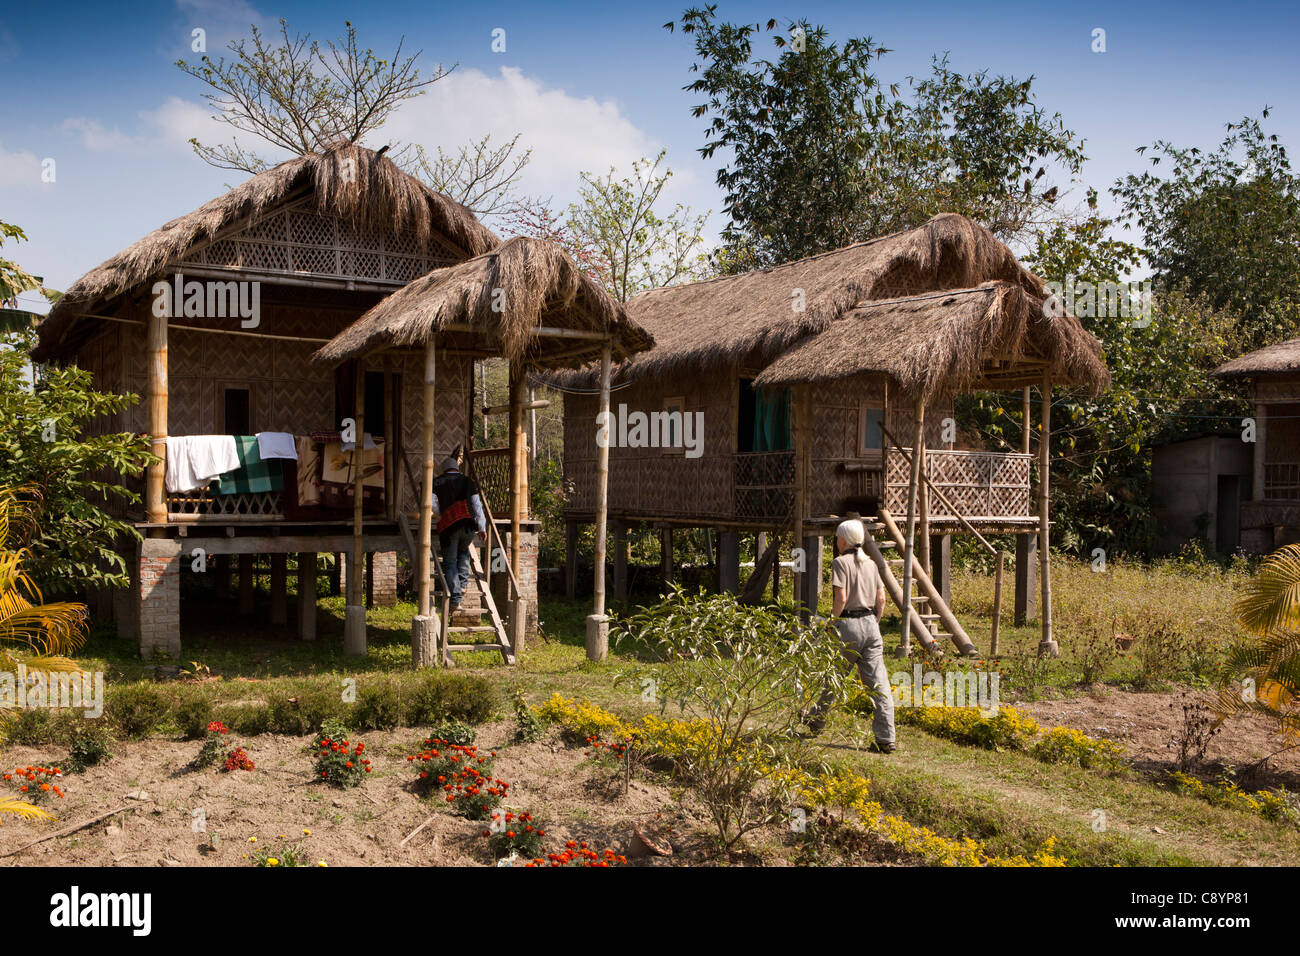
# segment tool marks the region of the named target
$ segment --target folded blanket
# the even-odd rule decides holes
[[[259,456],[262,460],[273,459],[298,459],[298,453],[295,447],[295,440],[292,434],[285,432],[261,432],[256,434]]]
[[[258,442],[254,436],[237,436],[235,440],[241,467],[219,475],[218,493],[225,495],[247,493],[262,493],[283,490],[283,474],[278,460],[263,461],[258,452]]]

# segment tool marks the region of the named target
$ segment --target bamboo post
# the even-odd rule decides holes
[[[417,615],[412,625],[412,664],[417,668],[438,665],[437,649],[440,631],[440,623],[431,601],[433,532],[432,517],[434,497],[433,484],[436,470],[435,433],[436,336],[431,336],[425,347],[423,386],[423,466],[416,561],[417,565]]]
[[[388,521],[395,521],[397,516],[397,500],[398,477],[395,465],[395,426],[393,376],[385,367],[383,383],[384,425],[384,439],[385,443],[383,460],[384,471],[385,513]]]
[[[605,613],[606,528],[608,504],[609,440],[598,444],[596,484],[596,514],[594,556],[594,590],[593,613],[588,617],[586,627],[586,652],[589,660],[598,661],[605,659],[608,652],[608,617]],[[599,413],[597,425],[604,427],[608,439],[611,366],[611,346],[607,340],[602,350]]]
[[[526,369],[521,362],[511,362],[509,377],[510,433],[510,564],[515,585],[513,596],[509,603],[512,650],[517,660],[521,653],[524,630],[523,622],[527,604],[517,586],[520,576],[520,565],[522,548],[521,524],[528,512],[528,468],[524,413],[526,385]]]
[[[907,530],[905,543],[904,572],[902,587],[903,600],[907,608],[911,608],[911,590],[914,577],[915,541],[918,495],[921,473],[921,450],[924,442],[924,422],[925,406],[923,397],[918,397],[915,402],[915,427],[908,496]],[[897,652],[899,659],[910,655],[910,640],[911,614],[904,611],[901,615],[902,620],[901,639]]]
[[[998,653],[1003,584],[1005,557],[1005,552],[999,549],[996,556],[995,585],[992,622],[991,629],[990,657],[995,657]]]
[[[925,444],[924,432],[922,431],[920,444],[915,453],[920,461],[920,471],[922,478],[918,485],[918,508],[919,512],[918,549],[919,565],[932,576],[930,525],[930,498],[928,480],[928,454]]]
[[[363,489],[365,378],[364,363],[359,358],[354,365],[354,439],[352,457],[354,503],[353,510],[353,539],[347,578],[348,595],[345,610],[344,653],[351,656],[364,656],[366,652],[366,628],[364,600],[364,565]]]
[[[1016,535],[1015,576],[1015,589],[1013,615],[1013,623],[1017,626],[1023,626],[1034,613],[1035,605],[1034,592],[1037,586],[1034,566],[1037,560],[1034,533]],[[1022,430],[1021,453],[1028,455],[1031,451],[1032,418],[1031,401],[1031,387],[1025,386],[1022,395]]]
[[[529,461],[535,461],[537,453],[537,413],[535,388],[530,385],[528,391],[529,431]]]
[[[146,468],[146,522],[164,525],[167,519],[164,484],[166,447],[168,432],[168,314],[172,308],[165,306],[160,310],[156,303],[149,315],[147,331],[150,365],[148,418],[152,452],[160,459]],[[151,534],[160,534],[160,529],[152,529]],[[164,315],[158,316],[156,311],[162,311]],[[163,296],[164,304],[169,299]]]
[[[1041,589],[1040,602],[1041,639],[1039,649],[1040,655],[1059,656],[1059,646],[1053,637],[1050,568],[1050,456],[1051,408],[1051,369],[1045,369],[1041,389],[1041,416],[1039,458],[1039,572]]]

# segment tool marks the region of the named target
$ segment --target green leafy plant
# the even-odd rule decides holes
[[[82,725],[74,728],[72,732],[68,759],[65,764],[69,772],[82,772],[88,767],[98,765],[108,761],[112,756],[111,746],[113,739],[107,727],[97,721],[85,721]]]
[[[316,776],[330,784],[345,789],[361,785],[371,771],[369,759],[364,756],[365,746],[363,742],[351,743],[348,728],[337,721],[328,720],[313,744]]]
[[[544,733],[544,726],[533,709],[528,704],[522,688],[516,688],[513,695],[513,705],[516,723],[514,740],[519,743],[531,743],[540,740]]]
[[[193,770],[203,769],[214,764],[226,754],[226,738],[230,731],[221,721],[213,721],[207,726],[203,744],[199,752],[188,766]]]

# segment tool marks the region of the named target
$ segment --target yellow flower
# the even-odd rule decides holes
[[[308,829],[304,829],[303,831],[304,835],[310,836],[312,832]]]
[[[328,865],[326,861],[322,860],[317,863],[318,867],[328,867]]]
[[[257,837],[249,837],[248,842],[252,843],[256,843],[257,841]]]
[[[272,857],[267,859],[267,864],[270,866],[277,866],[279,863],[278,859]]]

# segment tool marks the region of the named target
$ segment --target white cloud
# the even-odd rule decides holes
[[[612,165],[622,174],[628,174],[635,159],[656,154],[660,145],[624,115],[617,102],[574,96],[558,88],[547,88],[517,68],[503,67],[495,77],[474,69],[459,69],[431,86],[423,96],[403,104],[374,138],[375,145],[390,140],[419,144],[432,151],[439,146],[450,151],[490,133],[495,141],[507,141],[518,132],[521,146],[532,150],[531,160],[520,180],[525,193],[554,197],[561,206],[573,196],[579,170],[603,175]]]
[[[8,152],[0,145],[0,187],[11,188],[31,188],[41,184],[41,160],[31,151],[22,151]]]
[[[85,117],[68,117],[61,125],[61,129],[80,133],[82,142],[86,149],[93,151],[117,150],[130,146],[133,141],[131,137],[116,127],[108,130],[101,122]]]

